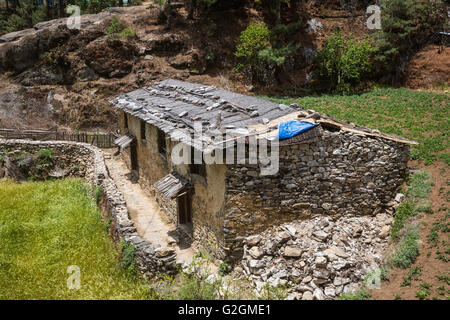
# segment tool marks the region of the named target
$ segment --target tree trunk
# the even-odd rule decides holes
[[[275,25],[279,25],[281,22],[281,1],[283,0],[274,0],[275,4],[274,2],[275,9],[274,7],[275,21]]]
[[[165,7],[167,19],[167,29],[170,29],[171,27],[171,14],[172,10],[171,5],[171,0],[166,0],[166,7]]]
[[[62,18],[64,15],[64,0],[59,0],[58,5],[58,18]]]
[[[194,17],[195,8],[197,7],[197,0],[190,0],[190,4],[189,9],[188,19],[191,19],[191,21]]]

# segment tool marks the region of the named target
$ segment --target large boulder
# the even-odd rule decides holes
[[[105,36],[90,43],[84,50],[83,57],[87,66],[88,66],[98,74],[108,78],[117,78],[122,77],[128,74],[132,71],[133,66],[138,49],[132,42],[117,40],[112,41],[106,36]]]

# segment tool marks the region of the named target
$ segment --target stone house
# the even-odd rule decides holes
[[[111,99],[110,103],[121,111],[120,128],[123,136],[116,141],[125,161],[143,187],[155,197],[170,222],[178,226],[185,236],[193,239],[195,246],[212,252],[219,258],[234,261],[242,256],[244,239],[248,236],[263,231],[273,225],[320,215],[339,217],[343,215],[374,215],[388,208],[398,189],[405,180],[409,155],[409,145],[415,142],[333,119],[295,105],[288,106],[207,86],[172,80],[167,80]],[[278,124],[291,120],[299,120],[316,124],[314,128],[289,139],[277,141]],[[262,154],[265,140],[270,146],[266,146],[267,156],[255,159],[249,155]],[[268,174],[263,169],[273,165],[273,159],[277,162],[277,170]],[[193,161],[180,162],[179,157]],[[268,156],[273,154],[278,151],[276,159]],[[227,158],[230,151],[232,161]]]

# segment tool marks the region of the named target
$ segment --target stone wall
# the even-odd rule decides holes
[[[134,244],[136,248],[136,260],[138,269],[146,276],[151,276],[159,272],[172,273],[176,273],[176,254],[173,249],[161,248],[153,244],[139,236],[132,220],[130,219],[126,204],[122,194],[118,190],[113,181],[110,177],[104,159],[103,152],[99,149],[88,144],[72,142],[52,141],[8,140],[0,139],[0,151],[9,151],[14,150],[26,152],[36,152],[41,149],[51,149],[56,159],[61,160],[60,166],[69,166],[78,165],[82,174],[88,183],[94,187],[99,186],[102,188],[102,198],[100,202],[100,207],[104,217],[111,217],[111,222],[110,233],[116,244],[123,240]]]
[[[242,240],[246,236],[263,231],[271,226],[300,219],[311,218],[322,215],[340,216],[345,215],[375,215],[385,210],[393,199],[397,190],[403,183],[407,173],[407,163],[409,159],[409,146],[391,140],[346,132],[332,132],[324,130],[322,137],[312,143],[280,147],[279,171],[277,175],[269,176],[259,176],[260,170],[257,165],[228,165],[226,178],[225,245],[228,256],[237,260],[242,254]]]

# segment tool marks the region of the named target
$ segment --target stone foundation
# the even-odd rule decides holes
[[[334,299],[344,293],[353,293],[361,287],[361,282],[368,273],[373,274],[375,285],[380,279],[379,268],[383,263],[383,257],[389,241],[388,235],[393,218],[387,214],[379,214],[375,216],[354,216],[348,215],[338,218],[334,216],[317,216],[311,220],[298,221],[270,228],[262,233],[248,237],[245,241],[242,265],[245,273],[256,288],[260,289],[267,283],[273,286],[286,285],[289,289],[289,299],[316,300]]]
[[[277,175],[269,176],[259,176],[260,168],[256,165],[227,165],[226,186],[226,202],[224,231],[226,254],[236,261],[242,254],[242,240],[248,235],[260,232],[272,226],[300,219],[310,219],[324,215],[338,216],[351,215],[375,215],[385,211],[394,197],[398,189],[403,183],[407,174],[407,163],[409,159],[409,145],[386,139],[347,132],[332,132],[324,130],[322,137],[311,143],[280,147],[279,171]]]

